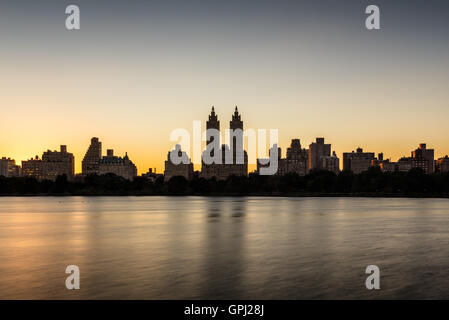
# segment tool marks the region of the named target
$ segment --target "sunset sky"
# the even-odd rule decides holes
[[[169,140],[170,132],[178,127],[192,130],[192,120],[201,120],[204,125],[213,104],[223,129],[228,128],[235,105],[239,107],[246,128],[278,128],[283,155],[292,138],[299,138],[305,148],[318,137],[324,137],[341,159],[341,154],[360,147],[396,160],[423,142],[435,150],[436,158],[449,153],[448,123],[449,115],[449,1],[328,0],[286,1],[243,0],[219,1],[111,1],[37,1],[5,0],[0,2],[0,112],[0,156],[10,157],[20,162],[65,143],[76,158],[76,172],[81,172],[81,161],[93,136],[99,137],[104,149],[113,148],[119,156],[127,152],[142,174],[153,166],[161,173],[167,153],[175,143]],[[65,7],[76,3],[81,9],[81,30],[68,32],[65,27]],[[381,8],[381,31],[365,30],[365,7],[374,3]]]

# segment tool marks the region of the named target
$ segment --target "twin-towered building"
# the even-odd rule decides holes
[[[201,170],[198,175],[206,179],[215,178],[222,181],[232,175],[237,176],[248,176],[248,153],[244,150],[243,135],[244,128],[242,118],[236,106],[229,125],[230,133],[230,145],[220,144],[220,122],[213,106],[211,112],[206,123],[206,148],[202,155],[202,161]],[[303,176],[307,174],[314,169],[328,170],[337,173],[339,172],[339,160],[335,153],[331,153],[331,144],[324,144],[324,138],[317,138],[316,141],[309,145],[309,149],[302,149],[299,139],[293,139],[290,146],[287,150],[286,158],[282,158],[281,152],[281,148],[278,148],[277,163],[274,174],[279,175],[283,175],[289,173],[296,173]],[[169,180],[173,176],[180,175],[188,179],[193,176],[193,166],[187,156],[187,163],[182,163],[174,164],[171,158],[172,152],[182,152],[178,144],[175,149],[168,153],[167,159],[165,162],[165,180]],[[257,172],[260,173],[262,168],[266,168],[270,167],[270,159],[257,159]],[[270,156],[272,151],[274,149],[270,149]]]
[[[230,122],[231,136],[230,146],[220,145],[215,136],[208,134],[207,138],[206,149],[203,153],[201,171],[198,175],[207,179],[214,177],[218,179],[225,179],[231,175],[244,176],[248,175],[248,159],[247,154],[243,147],[243,135],[232,136],[232,132],[239,129],[243,131],[243,122],[236,106]],[[383,159],[383,153],[379,153],[377,158],[374,152],[365,152],[360,147],[355,151],[343,153],[343,170],[352,172],[356,174],[366,171],[371,167],[378,166],[382,171],[389,172],[399,171],[406,172],[414,168],[422,168],[427,175],[436,171],[449,173],[449,156],[434,161],[434,149],[428,149],[424,143],[411,153],[411,157],[404,157],[395,162]],[[277,169],[273,174],[278,175],[284,175],[288,173],[296,173],[302,176],[308,174],[312,170],[326,170],[336,173],[340,172],[339,159],[335,152],[331,150],[331,144],[325,143],[324,138],[316,138],[316,141],[311,143],[308,149],[301,147],[300,139],[292,139],[290,146],[287,150],[285,158],[282,158],[282,150],[275,145],[270,151],[270,158],[273,151],[277,149]],[[181,175],[189,179],[193,176],[193,166],[184,164],[175,165],[170,162],[170,152],[165,165],[165,180],[177,175]],[[206,129],[220,131],[220,123],[213,107],[206,123]],[[231,150],[232,161],[216,163],[205,162],[205,157],[214,158],[217,151],[220,155],[218,159],[223,160]],[[257,159],[257,173],[261,174],[261,169],[270,167],[270,159]],[[236,161],[240,156],[241,162]]]
[[[243,120],[236,106],[229,125],[230,133],[230,145],[220,144],[220,122],[213,106],[211,112],[206,123],[207,134],[206,139],[206,148],[202,155],[202,164],[200,173],[194,173],[193,165],[185,152],[177,145],[175,149],[169,152],[165,164],[164,178],[166,181],[175,176],[183,176],[187,179],[191,179],[196,175],[207,179],[214,178],[221,180],[227,179],[230,175],[241,176],[248,176],[248,156],[243,146]],[[425,173],[430,174],[436,172],[449,172],[449,157],[447,156],[434,160],[434,150],[427,148],[426,143],[421,143],[418,148],[412,151],[410,157],[402,157],[396,163],[383,158],[383,153],[379,153],[376,159],[374,152],[365,152],[360,147],[355,151],[343,153],[343,171],[351,171],[356,174],[363,172],[375,166],[386,172],[406,172],[414,168],[421,168]],[[287,149],[285,158],[282,158],[282,150],[276,146],[270,149],[270,158],[273,151],[277,151],[277,163],[274,175],[284,175],[290,173],[296,173],[301,176],[307,175],[312,170],[326,170],[336,173],[340,172],[339,159],[331,148],[331,144],[325,143],[324,138],[316,138],[316,142],[310,143],[308,149],[301,147],[300,139],[292,139],[290,145]],[[68,152],[66,145],[61,145],[59,151],[47,151],[43,153],[42,158],[36,157],[22,162],[22,167],[16,165],[14,160],[6,157],[0,158],[0,176],[11,177],[23,176],[36,178],[40,180],[54,180],[61,175],[66,175],[69,180],[74,178],[74,155]],[[106,155],[102,156],[102,144],[97,137],[93,137],[82,162],[82,176],[87,176],[93,174],[101,175],[111,173],[130,180],[137,176],[137,169],[126,153],[124,157],[115,156],[112,149],[108,149]],[[270,167],[270,159],[261,159],[257,159],[257,173],[261,174],[261,169]],[[146,175],[150,180],[155,180],[160,176],[150,170]],[[170,158],[174,155],[185,160],[180,163],[176,164]]]
[[[244,149],[243,144],[243,122],[236,106],[229,125],[230,133],[230,146],[224,144],[220,144],[219,136],[220,128],[220,123],[213,107],[206,123],[207,136],[206,149],[203,153],[202,158],[202,164],[200,176],[206,179],[215,177],[218,179],[225,179],[232,175],[239,176],[246,176],[248,172],[248,158],[247,153]],[[215,134],[211,133],[210,129],[215,130]]]
[[[220,122],[213,106],[206,124],[206,148],[202,155],[202,164],[199,176],[206,179],[215,178],[223,180],[232,175],[239,176],[247,176],[248,172],[248,157],[243,145],[243,122],[236,106],[230,122],[230,145],[220,144]],[[181,151],[180,147],[178,144],[175,149],[169,152],[165,164],[164,176],[167,182],[171,177],[179,175],[189,179],[193,176],[193,165],[185,152]],[[179,153],[178,157],[183,157],[188,160],[178,164],[173,163],[171,156],[174,153]]]

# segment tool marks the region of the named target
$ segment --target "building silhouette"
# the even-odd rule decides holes
[[[375,154],[372,152],[363,152],[363,149],[359,147],[356,150],[356,152],[352,151],[352,152],[343,153],[343,171],[351,171],[356,174],[358,174],[369,169],[375,162]],[[383,154],[382,157],[383,159]]]
[[[99,174],[99,164],[101,159],[102,153],[102,144],[96,136],[91,139],[91,143],[82,161],[82,176],[86,176],[90,174]]]
[[[292,139],[291,144],[289,148],[287,148],[286,157],[285,159],[280,158],[279,164],[278,173],[282,175],[290,172],[294,172],[301,176],[303,176],[307,174],[309,170],[308,165],[308,158],[309,154],[307,149],[301,148],[300,139]],[[281,152],[280,147],[278,152],[279,156]]]
[[[165,177],[163,176],[165,175],[156,173],[156,168],[149,168],[148,172],[143,174],[142,173],[142,177],[147,179],[148,180],[152,182],[154,182],[160,177]]]
[[[434,149],[427,149],[426,144],[422,142],[418,147],[418,148],[412,151],[410,157],[401,157],[396,163],[392,162],[389,166],[394,166],[394,171],[407,172],[414,168],[419,168],[423,170],[426,174],[430,174],[435,172]],[[380,167],[384,171],[392,171],[390,170],[384,170],[385,165]],[[440,161],[443,165],[444,160]]]
[[[107,155],[102,157],[99,163],[98,174],[101,175],[112,173],[116,175],[124,178],[129,180],[133,180],[137,175],[137,169],[133,162],[131,161],[126,152],[124,157],[119,157],[114,155],[113,149],[107,149]]]
[[[206,149],[203,153],[201,171],[200,176],[206,179],[209,179],[215,177],[220,180],[227,179],[230,175],[241,176],[247,176],[248,170],[248,158],[247,153],[243,147],[243,122],[236,106],[230,122],[230,146],[223,144],[220,147],[220,141],[217,141],[215,137],[208,134],[208,137],[206,143]],[[206,131],[211,129],[220,131],[220,123],[213,106],[207,122],[206,123]],[[209,164],[205,159],[206,156],[212,158],[216,157],[218,161]],[[220,152],[218,156],[214,153],[217,151]]]
[[[411,158],[409,157],[401,157],[395,164],[395,171],[403,172],[407,172],[412,169],[412,165]]]
[[[391,160],[389,159],[384,159],[383,154],[383,153],[378,153],[378,157],[371,161],[371,166],[376,166],[380,168],[382,170],[380,171],[388,172],[392,172],[397,171],[396,164],[395,162],[391,162]]]
[[[164,181],[169,181],[172,177],[179,176],[185,177],[188,180],[192,179],[193,175],[193,165],[188,156],[187,153],[181,150],[181,147],[178,143],[173,150],[168,152],[167,159],[165,162]],[[173,159],[174,159],[175,155],[177,159],[179,159],[180,163],[175,163]]]
[[[314,142],[309,145],[308,156],[308,161],[309,165],[308,167],[309,171],[314,169],[331,171],[337,173],[339,172],[339,160],[334,151],[331,156],[331,144],[325,144],[325,138],[316,138],[316,142]]]
[[[438,172],[449,172],[449,158],[447,154],[446,156],[442,157],[435,161],[435,170]]]
[[[418,148],[411,152],[411,158],[412,168],[420,168],[422,169],[428,174],[434,173],[435,169],[434,164],[434,149],[427,149],[427,148],[425,143],[421,143]]]
[[[335,151],[333,151],[331,156],[323,156],[321,157],[322,165],[322,169],[327,170],[333,172],[337,174],[340,172],[339,163],[339,159],[337,156]]]
[[[282,158],[282,150],[279,146],[277,149],[278,163],[278,167],[275,175],[284,175],[290,173],[296,173],[301,176],[305,175],[309,172],[308,167],[308,150],[304,148],[301,148],[300,139],[292,139],[291,144],[289,148],[287,148],[286,158]],[[269,159],[257,159],[257,172],[259,175],[261,171],[260,169],[264,167],[270,167],[271,164],[270,161],[274,146],[269,151]]]
[[[337,173],[339,172],[339,159],[334,152],[330,155],[331,145],[329,144],[324,144],[324,138],[317,138],[317,142],[310,144],[310,149],[306,149],[301,147],[300,139],[292,139],[290,146],[287,150],[285,158],[282,158],[282,152],[281,148],[278,148],[278,167],[275,175],[284,175],[290,173],[296,173],[301,176],[306,176],[312,169],[326,170]],[[257,170],[256,172],[260,174],[260,169],[264,167],[269,167],[270,163],[269,159],[258,159],[257,164]],[[313,162],[310,161],[310,156],[314,157]],[[272,149],[270,149],[269,154],[271,156]]]
[[[97,137],[92,137],[90,145],[82,161],[82,175],[85,176],[92,174],[102,175],[111,173],[124,178],[130,180],[137,176],[137,169],[133,162],[131,161],[126,152],[124,157],[119,157],[114,155],[114,151],[111,149],[107,149],[107,155],[102,157],[102,144]]]
[[[56,177],[60,175],[66,175],[69,180],[72,180],[74,176],[74,157],[72,153],[68,153],[65,145],[60,145],[60,151],[49,151],[44,152],[41,159],[37,156],[33,159],[22,161],[22,175],[24,176],[33,177],[40,180],[56,180]]]
[[[0,160],[0,176],[9,177],[17,177],[21,175],[21,168],[20,166],[16,165],[15,160],[14,160],[10,158],[2,157]]]

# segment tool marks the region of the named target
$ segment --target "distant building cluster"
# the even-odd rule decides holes
[[[74,178],[74,157],[72,153],[67,152],[67,148],[64,144],[60,146],[60,151],[49,151],[44,152],[40,160],[37,155],[33,158],[22,162],[22,175],[28,177],[33,177],[39,180],[55,180],[60,175],[66,175],[69,180]]]
[[[106,156],[102,156],[102,145],[98,138],[95,137],[91,139],[91,143],[82,161],[82,175],[85,176],[93,174],[102,175],[111,173],[124,178],[130,180],[137,176],[137,168],[132,161],[131,161],[126,152],[124,157],[115,156],[113,149],[108,149]]]
[[[331,144],[324,144],[324,138],[316,138],[316,142],[314,142],[309,145],[309,149],[301,148],[300,139],[292,139],[291,144],[286,153],[286,157],[282,159],[282,152],[281,148],[278,148],[278,167],[276,175],[284,175],[288,173],[296,173],[301,176],[307,175],[310,171],[315,169],[320,170],[326,170],[338,173],[339,171],[339,159],[336,155],[335,151],[331,153]],[[268,167],[270,164],[269,159],[258,159],[257,166],[257,173],[260,173],[260,169],[263,167]],[[271,149],[269,154],[270,156],[272,151]]]
[[[172,151],[168,152],[164,174],[157,174],[155,169],[150,168],[142,177],[154,182],[160,177],[167,181],[176,176],[182,176],[189,180],[194,177],[213,178],[220,180],[226,179],[230,176],[248,176],[248,156],[243,146],[243,134],[234,136],[233,132],[243,131],[243,120],[236,106],[229,125],[231,135],[229,145],[223,144],[213,135],[206,135],[206,149],[203,153],[201,171],[194,171],[193,165],[185,151],[178,145]],[[429,175],[435,172],[449,172],[449,156],[434,160],[434,149],[428,149],[425,143],[421,143],[418,148],[412,151],[410,157],[403,157],[395,162],[385,158],[382,152],[376,156],[374,152],[365,152],[360,146],[355,151],[343,153],[343,171],[350,171],[356,174],[366,171],[371,167],[378,167],[385,172],[407,172],[412,169],[419,168]],[[340,162],[335,152],[331,150],[331,144],[325,143],[325,139],[321,137],[309,144],[308,149],[302,147],[299,139],[292,139],[284,157],[282,157],[282,150],[275,145],[269,150],[269,155],[272,160],[277,158],[277,168],[274,175],[284,175],[290,173],[295,173],[301,176],[307,175],[312,170],[326,170],[336,173],[340,172]],[[0,176],[9,177],[31,177],[41,180],[54,180],[61,175],[66,175],[69,180],[75,179],[73,154],[67,151],[66,145],[61,145],[59,151],[45,151],[40,159],[38,156],[22,162],[21,166],[17,165],[14,159],[4,157],[0,158]],[[108,149],[106,155],[102,156],[102,144],[97,137],[93,137],[82,161],[82,173],[78,176],[113,174],[131,180],[137,176],[137,168],[129,158],[127,152],[123,157],[115,156],[113,149]],[[220,122],[213,106],[205,125],[207,130],[212,129],[220,135]],[[260,174],[262,168],[270,167],[270,159],[257,159],[257,169],[254,174]],[[178,163],[172,161],[173,156],[184,160]],[[210,162],[211,158],[221,160]],[[277,151],[277,157],[271,158]]]
[[[436,172],[449,172],[447,156],[434,161],[434,149],[427,149],[426,144],[422,143],[418,148],[412,151],[410,157],[402,157],[397,162],[393,162],[389,159],[383,159],[383,153],[379,153],[377,159],[372,152],[365,153],[361,148],[357,148],[357,152],[348,153],[344,153],[343,169],[352,171],[355,173],[359,173],[368,170],[369,167],[376,166],[380,167],[381,170],[387,172],[393,172],[397,171],[402,172],[407,172],[414,168],[421,168],[425,173],[430,174]]]
[[[0,159],[0,176],[11,177],[19,177],[19,176],[35,178],[39,180],[50,180],[55,181],[58,176],[65,175],[69,181],[76,178],[74,171],[74,158],[73,154],[68,152],[66,145],[61,145],[59,151],[45,151],[40,159],[37,155],[33,158],[22,162],[22,166],[17,166],[14,160],[7,158]],[[137,169],[126,153],[124,157],[114,156],[113,150],[107,150],[107,155],[102,157],[102,145],[98,138],[95,137],[91,139],[91,143],[82,162],[82,174],[79,176],[84,177],[93,174],[100,175],[110,173],[117,175],[130,180],[137,176]]]
[[[412,151],[410,157],[404,157],[395,162],[383,158],[383,153],[379,153],[376,157],[374,152],[365,152],[360,147],[354,152],[343,152],[343,170],[352,172],[356,174],[366,171],[371,167],[379,167],[382,171],[389,172],[401,171],[406,172],[414,168],[422,168],[426,174],[437,172],[449,172],[449,156],[434,161],[434,149],[427,149],[426,144],[420,144],[416,150]],[[269,157],[277,148],[277,170],[274,175],[284,175],[288,173],[295,173],[301,176],[307,175],[312,170],[326,170],[336,173],[340,172],[340,161],[335,152],[331,150],[331,144],[325,143],[325,139],[321,137],[310,144],[308,149],[301,147],[300,139],[292,139],[284,159],[282,155],[282,149],[275,146],[269,150]],[[244,176],[248,174],[247,152],[243,149],[243,141],[238,141],[234,138],[231,142],[231,146],[223,145],[219,148],[213,148],[221,152],[224,159],[226,153],[231,150],[234,158],[232,162],[227,164],[207,164],[202,159],[202,166],[198,176],[208,179],[214,177],[220,180],[225,179],[231,175]],[[187,179],[191,179],[197,173],[193,171],[193,165],[184,163],[175,165],[170,161],[170,151],[165,164],[164,176],[166,180],[178,175],[183,176]],[[206,129],[213,129],[220,130],[220,123],[213,107],[206,125]],[[236,106],[230,125],[231,130],[239,129],[243,130],[243,122]],[[270,159],[257,159],[257,167],[256,174],[260,174],[262,168],[270,167]],[[234,159],[240,154],[245,156],[243,164],[237,164]],[[216,143],[213,137],[208,137],[206,147],[206,153],[209,146]],[[178,149],[171,151],[182,152],[177,145]]]

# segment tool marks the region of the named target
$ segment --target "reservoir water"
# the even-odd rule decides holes
[[[0,197],[0,299],[338,299],[449,298],[449,199],[351,198],[192,197]],[[77,265],[80,270],[80,290],[68,290],[65,286],[67,265]],[[366,290],[367,265],[377,265],[380,269],[380,290]]]

